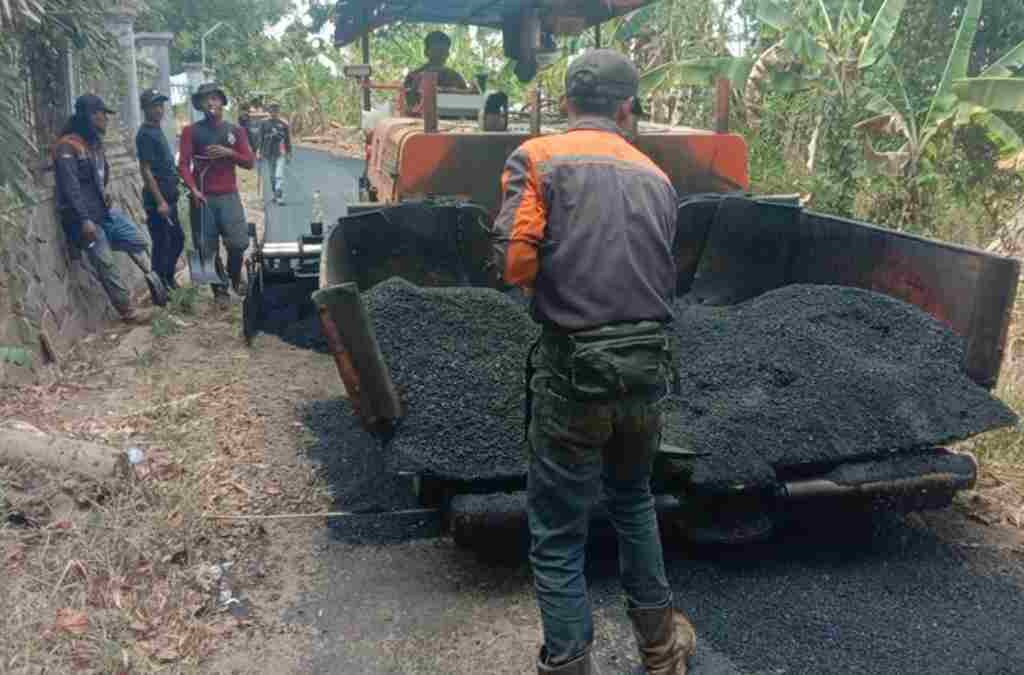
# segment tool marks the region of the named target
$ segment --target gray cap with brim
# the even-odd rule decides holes
[[[615,50],[597,49],[586,52],[571,63],[566,74],[566,95],[571,98],[600,102],[624,101],[637,95],[639,84],[639,72],[629,59]]]

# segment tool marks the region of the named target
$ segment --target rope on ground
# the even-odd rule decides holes
[[[280,514],[203,514],[201,518],[211,520],[275,520],[317,518],[336,518],[345,517],[378,516],[431,515],[439,513],[441,509],[433,508],[421,508],[419,509],[409,509],[394,511],[360,513],[343,511],[308,513]]]

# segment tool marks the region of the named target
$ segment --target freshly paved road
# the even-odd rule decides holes
[[[294,241],[304,234],[308,234],[313,212],[314,192],[319,190],[324,211],[324,225],[330,223],[347,213],[347,204],[357,200],[358,194],[358,179],[364,163],[360,160],[335,157],[323,151],[296,148],[293,162],[285,166],[284,205],[278,205],[272,202],[268,171],[261,165],[261,178],[264,182],[263,197],[266,216],[267,241]]]
[[[823,527],[791,527],[768,544],[730,549],[691,549],[672,541],[667,552],[669,573],[678,602],[695,620],[701,645],[693,675],[736,674],[967,674],[1024,673],[1024,584],[1018,538],[974,523],[951,510],[922,517],[867,516],[846,519],[830,518]],[[318,638],[303,672],[339,674],[404,673],[531,673],[540,633],[528,567],[521,557],[498,565],[457,547],[448,539],[427,539],[384,545],[346,544],[326,529],[317,548],[326,569],[317,588],[287,613],[291,621],[316,626]],[[635,662],[633,643],[617,589],[615,542],[597,537],[590,549],[589,573],[597,623],[597,650],[606,673],[623,673]],[[334,216],[353,192],[360,165],[300,150],[293,165],[287,205],[278,209],[296,226],[308,222],[314,186],[330,200],[328,216]],[[316,448],[296,439],[296,448],[329,460],[330,446],[322,438]]]

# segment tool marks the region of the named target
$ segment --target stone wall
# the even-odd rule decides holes
[[[117,319],[117,314],[84,259],[69,246],[55,211],[53,168],[48,166],[40,172],[37,182],[36,205],[13,215],[12,224],[0,224],[4,231],[0,235],[0,346],[24,346],[33,357],[29,367],[0,362],[0,385],[27,384],[38,380],[41,367],[54,359],[59,359],[82,337]],[[116,206],[131,214],[144,227],[144,215],[141,209],[141,181],[136,161],[119,134],[115,132],[109,135],[107,152],[111,167],[110,189]],[[146,284],[137,267],[124,254],[116,253],[122,270],[138,298],[147,297]]]

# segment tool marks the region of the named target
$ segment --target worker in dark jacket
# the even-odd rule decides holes
[[[201,85],[192,97],[193,106],[206,115],[204,119],[185,128],[181,134],[178,169],[192,196],[191,223],[193,239],[197,244],[204,260],[213,260],[223,279],[223,265],[219,251],[221,238],[228,253],[227,271],[236,294],[245,297],[246,289],[242,276],[244,253],[248,245],[248,228],[236,176],[236,166],[251,170],[256,162],[245,130],[223,119],[223,112],[228,100],[224,90],[214,82]],[[213,284],[213,293],[221,305],[229,298],[226,284]]]
[[[161,125],[165,113],[164,104],[170,98],[153,88],[142,93],[140,103],[146,120],[136,134],[136,149],[143,181],[143,203],[147,216],[147,222],[153,243],[153,267],[168,289],[176,288],[175,273],[178,259],[183,251],[185,238],[178,214],[179,180],[174,157]]]
[[[472,90],[460,73],[446,65],[450,55],[451,47],[451,39],[446,33],[439,31],[433,31],[424,38],[424,54],[427,59],[427,63],[407,74],[403,84],[405,96],[405,107],[410,114],[420,114],[420,105],[422,101],[422,95],[421,88],[423,75],[429,72],[436,73],[438,77],[437,87],[441,88],[468,91]]]
[[[281,118],[279,104],[273,102],[268,109],[270,117],[261,124],[259,134],[260,141],[259,150],[259,158],[263,163],[263,169],[269,177],[273,199],[279,204],[283,204],[284,198],[284,161],[291,163],[293,156],[290,125]]]
[[[166,290],[150,266],[150,239],[124,212],[110,208],[110,198],[106,191],[110,172],[103,144],[109,117],[113,113],[98,96],[86,94],[76,100],[75,111],[56,142],[53,153],[56,182],[56,197],[58,213],[71,244],[84,250],[90,265],[120,316],[127,322],[144,321],[148,315],[133,308],[130,290],[123,278],[113,255],[113,251],[124,251],[144,273],[155,303],[162,304],[166,301]]]
[[[610,50],[593,50],[576,59],[569,67],[566,80],[570,126],[568,133],[531,139],[510,155],[503,178],[504,202],[496,223],[496,262],[505,282],[521,287],[532,297],[532,314],[543,330],[527,367],[530,399],[528,494],[528,517],[532,540],[530,559],[545,633],[537,668],[539,673],[594,673],[590,655],[593,627],[584,573],[584,551],[591,508],[603,496],[619,540],[621,579],[643,664],[648,674],[683,675],[697,643],[693,626],[675,607],[666,577],[650,482],[653,460],[659,448],[662,420],[658,405],[674,380],[674,363],[665,324],[671,321],[676,272],[672,253],[678,196],[663,171],[625,139],[621,130],[630,128],[639,79],[636,68],[623,56]]]

